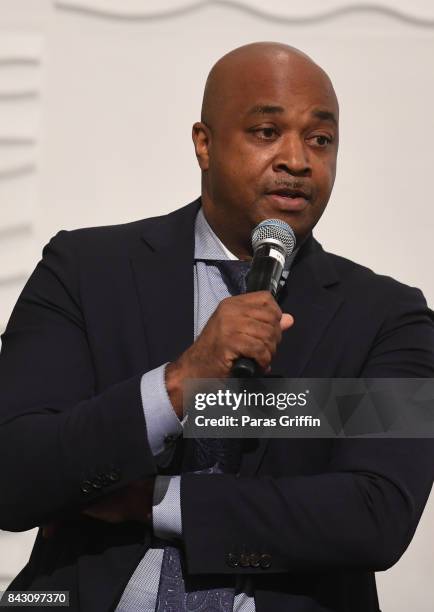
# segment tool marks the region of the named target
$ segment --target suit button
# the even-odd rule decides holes
[[[103,479],[98,476],[97,476],[93,479],[92,484],[93,488],[96,489],[101,489],[103,485]]]
[[[102,487],[106,486],[110,484],[110,481],[107,474],[103,473],[99,473],[94,480],[100,483]]]
[[[260,557],[259,553],[251,553],[249,557],[249,562],[251,567],[254,568],[258,568],[260,565]]]
[[[270,567],[271,565],[272,560],[271,555],[267,554],[262,554],[260,557],[259,563],[261,568],[266,569]]]
[[[175,443],[177,439],[177,436],[169,434],[165,436],[164,441],[166,445],[171,445]]]
[[[245,568],[250,566],[250,555],[247,553],[243,553],[240,555],[240,559],[239,564],[240,566]]]
[[[239,555],[238,555],[234,553],[228,553],[226,556],[226,563],[231,567],[238,567],[240,560]]]
[[[113,469],[108,474],[109,481],[116,482],[120,479],[120,474],[119,470],[115,469]]]
[[[87,494],[91,492],[92,490],[92,482],[91,482],[87,480],[81,483],[81,491],[85,494]]]

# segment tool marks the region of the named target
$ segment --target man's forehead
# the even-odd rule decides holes
[[[294,106],[294,102],[299,100],[308,107],[324,107],[328,111],[333,112],[336,118],[338,114],[337,102],[333,87],[327,74],[308,57],[295,50],[271,46],[254,45],[244,50],[243,48],[222,58],[214,67],[209,76],[205,92],[203,109],[209,117],[217,110],[220,117],[227,113],[244,115],[256,107],[274,106],[286,109]]]
[[[242,79],[236,83],[221,96],[221,110],[226,109],[228,113],[234,113],[247,118],[254,116],[277,116],[290,113],[295,110],[307,113],[318,119],[329,119],[337,123],[338,113],[338,107],[336,97],[331,84],[321,77],[311,78],[283,77],[277,73],[269,74],[264,78],[254,78]]]

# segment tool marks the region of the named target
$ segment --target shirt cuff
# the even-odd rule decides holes
[[[182,538],[182,533],[181,502],[180,497],[180,488],[181,476],[157,476],[155,480],[153,500],[153,504],[152,517],[154,534],[161,539],[167,539]]]
[[[182,434],[183,428],[173,408],[169,398],[165,384],[165,368],[167,364],[161,366],[143,374],[140,384],[142,403],[146,423],[148,439],[152,454],[156,457],[164,453],[169,450],[173,450],[176,439]]]

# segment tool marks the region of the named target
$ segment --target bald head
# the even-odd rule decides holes
[[[261,87],[261,84],[272,79],[276,82],[276,87],[288,87],[293,89],[303,87],[303,83],[309,82],[328,92],[332,103],[338,112],[337,98],[330,79],[324,70],[303,52],[293,47],[281,43],[269,42],[259,42],[242,46],[231,51],[218,60],[209,73],[206,83],[204,92],[201,115],[201,120],[209,126],[216,126],[220,119],[226,112],[230,112],[239,97],[249,89]]]
[[[307,237],[321,216],[326,206],[334,183],[338,146],[338,104],[332,84],[327,74],[306,55],[293,47],[276,43],[255,43],[235,49],[223,57],[213,66],[206,83],[202,111],[202,120],[193,125],[192,133],[197,159],[202,172],[202,204],[207,220],[218,236],[231,252],[241,258],[248,256],[251,250],[250,233],[257,224],[267,218],[280,218],[292,226],[299,242]]]

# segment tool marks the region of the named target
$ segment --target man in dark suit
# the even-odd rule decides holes
[[[254,357],[262,369],[290,377],[432,377],[434,372],[434,331],[432,317],[421,292],[324,251],[310,233],[326,207],[334,182],[338,141],[338,104],[328,76],[304,54],[284,45],[262,43],[239,48],[221,59],[210,73],[205,91],[201,122],[193,125],[193,139],[202,174],[202,199],[168,215],[119,226],[59,233],[44,250],[44,256],[23,291],[4,334],[0,365],[1,446],[3,454],[1,481],[0,527],[14,532],[41,526],[28,564],[10,586],[10,590],[69,590],[72,609],[81,611],[190,609],[162,604],[160,576],[166,541],[185,554],[184,577],[205,589],[232,590],[231,609],[242,611],[370,612],[379,610],[373,572],[386,569],[398,560],[412,539],[433,481],[434,445],[429,439],[321,439],[259,440],[245,445],[237,474],[178,473],[182,451],[182,383],[185,378],[226,377],[238,356]],[[251,259],[250,233],[257,223],[273,216],[293,226],[299,246],[278,304],[265,292],[231,296],[215,259]],[[218,603],[196,609],[224,610],[222,597]]]

